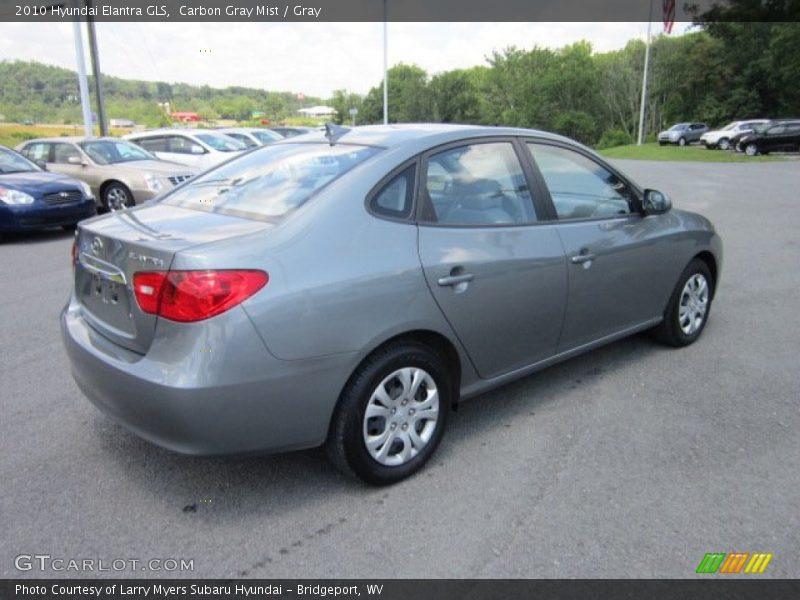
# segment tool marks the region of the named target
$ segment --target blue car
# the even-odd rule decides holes
[[[89,186],[81,181],[62,175],[48,172],[16,152],[0,145],[0,233],[33,230],[60,226],[66,228],[74,227],[77,222],[96,214],[96,204]]]

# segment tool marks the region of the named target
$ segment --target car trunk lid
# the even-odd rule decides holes
[[[133,291],[133,274],[142,271],[165,271],[169,269],[176,254],[188,248],[269,228],[270,224],[264,222],[176,207],[162,204],[126,211],[121,211],[81,225],[77,241],[78,258],[75,273],[75,294],[85,318],[98,332],[118,344],[133,351],[145,354],[152,341],[158,316],[143,312],[139,307]]]

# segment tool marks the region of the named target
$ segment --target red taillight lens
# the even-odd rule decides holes
[[[157,271],[135,273],[133,279],[135,296],[142,311],[180,322],[192,322],[207,319],[219,314],[239,304],[265,286],[269,281],[268,273],[256,270],[207,270],[205,271]]]

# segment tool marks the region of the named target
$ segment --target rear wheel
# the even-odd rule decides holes
[[[424,465],[436,449],[444,433],[452,395],[450,379],[442,359],[427,346],[414,342],[400,342],[385,347],[366,359],[356,371],[342,394],[333,419],[326,449],[331,460],[340,470],[372,484],[385,485],[397,482],[413,474]]]
[[[111,182],[105,186],[102,196],[103,203],[106,209],[110,211],[118,211],[134,205],[134,199],[129,189],[123,184],[119,182]]]
[[[709,268],[705,262],[699,259],[693,259],[681,275],[670,299],[662,323],[653,330],[656,338],[666,344],[676,347],[686,346],[694,342],[701,334],[707,322],[713,295],[713,281]]]

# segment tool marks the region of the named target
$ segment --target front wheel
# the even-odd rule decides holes
[[[678,141],[678,145],[682,147],[687,145],[687,141],[685,138],[681,137]]]
[[[745,146],[745,151],[746,155],[751,156],[755,156],[759,153],[758,148],[755,143],[750,143]]]
[[[113,212],[121,210],[134,205],[134,199],[129,189],[124,184],[117,182],[113,182],[105,186],[102,197],[103,203],[106,209]]]
[[[404,342],[387,346],[366,359],[356,371],[343,392],[334,415],[326,448],[329,457],[337,468],[368,483],[382,485],[395,483],[418,471],[435,451],[444,433],[452,396],[450,378],[440,357],[427,346],[414,342]]]
[[[653,331],[657,339],[666,344],[676,347],[686,346],[697,340],[705,327],[708,318],[713,296],[713,280],[709,268],[705,262],[699,259],[693,259],[681,275],[671,297],[664,315],[664,320]]]
[[[729,150],[730,148],[730,143],[729,139],[725,138],[721,138],[718,143],[718,148],[724,151]]]

